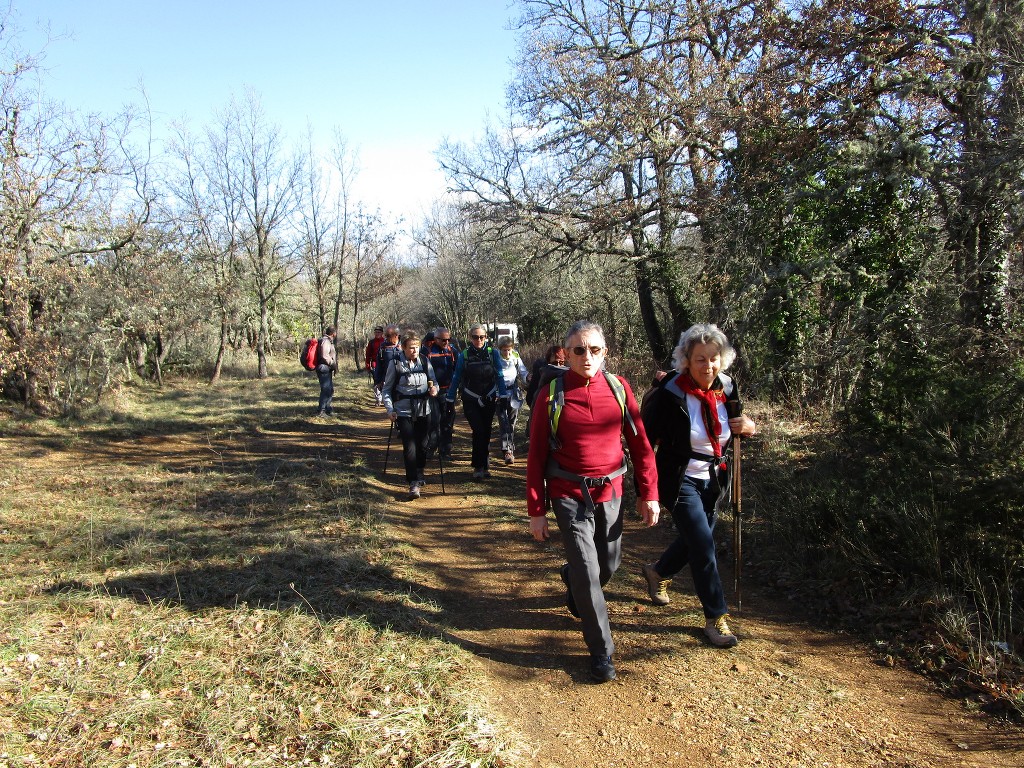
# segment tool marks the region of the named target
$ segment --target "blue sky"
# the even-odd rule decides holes
[[[215,111],[250,88],[258,94],[269,118],[297,141],[310,123],[319,142],[330,143],[336,125],[359,153],[361,169],[355,192],[371,206],[416,218],[445,187],[433,153],[443,138],[468,140],[481,133],[488,115],[499,119],[506,110],[505,94],[516,50],[517,33],[511,27],[518,12],[510,0],[296,0],[272,3],[261,0],[13,0],[22,49],[37,52],[47,38],[38,30],[48,25],[52,39],[45,47],[44,93],[76,110],[111,114],[126,104],[141,104],[140,83],[144,85],[159,137],[172,120],[184,118],[195,130],[209,123]]]

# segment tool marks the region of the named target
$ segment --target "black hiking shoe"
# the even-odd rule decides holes
[[[570,614],[576,618],[581,618],[574,598],[572,594],[569,578],[569,564],[567,563],[562,566],[560,573],[561,578],[566,587],[566,594],[565,601],[566,607]]]
[[[616,671],[611,656],[592,656],[590,664],[590,672],[592,679],[599,683],[604,683],[617,679]]]

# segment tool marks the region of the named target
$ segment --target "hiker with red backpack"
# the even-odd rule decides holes
[[[734,647],[738,641],[728,623],[729,616],[717,562],[714,535],[717,502],[726,489],[726,455],[732,436],[750,436],[756,432],[755,422],[740,413],[736,383],[723,373],[735,359],[735,351],[724,334],[713,324],[697,324],[682,333],[673,353],[674,372],[664,376],[644,399],[643,418],[651,445],[657,448],[657,465],[661,499],[673,505],[671,514],[678,535],[657,561],[644,565],[641,570],[651,601],[656,605],[669,605],[668,588],[674,576],[689,564],[706,623],[703,633],[715,647]]]
[[[539,543],[548,538],[547,505],[551,507],[561,535],[567,563],[559,571],[566,588],[566,607],[581,620],[584,639],[590,655],[590,677],[601,683],[615,679],[614,648],[603,587],[611,578],[621,561],[622,514],[621,503],[626,460],[620,436],[624,436],[634,465],[638,511],[648,526],[656,525],[659,512],[655,458],[641,422],[637,403],[627,381],[604,371],[606,349],[603,331],[595,322],[579,321],[569,329],[564,345],[570,368],[539,389],[534,405],[535,417],[531,419],[526,478],[530,533]]]
[[[334,392],[333,377],[338,370],[337,357],[334,341],[336,337],[336,330],[335,326],[329,326],[318,342],[316,353],[316,371],[320,386],[320,393],[318,409],[315,416],[333,415],[332,401]]]

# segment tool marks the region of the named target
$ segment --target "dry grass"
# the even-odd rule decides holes
[[[369,482],[368,453],[331,438],[331,427],[308,419],[313,384],[305,377],[286,375],[263,382],[232,380],[215,389],[183,382],[161,391],[136,391],[96,422],[73,424],[32,419],[10,412],[0,416],[0,552],[6,573],[0,591],[0,766],[228,766],[293,765],[400,766],[494,766],[506,764],[503,741],[484,712],[473,665],[463,651],[434,637],[429,623],[437,608],[418,597],[407,576],[413,566],[387,533],[388,499]],[[339,386],[341,417],[351,410]]]

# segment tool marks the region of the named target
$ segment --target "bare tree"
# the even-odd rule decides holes
[[[364,334],[360,332],[364,308],[389,296],[393,296],[399,287],[400,275],[394,256],[395,233],[387,228],[379,213],[368,214],[360,206],[354,213],[348,247],[350,253],[346,275],[348,303],[351,308],[351,339],[361,338]],[[355,368],[360,368],[362,362],[358,345],[353,346]]]
[[[303,240],[302,252],[303,270],[313,291],[317,305],[319,330],[329,325],[340,326],[341,310],[346,301],[346,274],[352,223],[352,184],[357,172],[357,158],[340,132],[336,131],[334,141],[326,167],[314,150],[311,131],[307,137],[306,164],[302,187],[302,199],[299,215]]]
[[[269,124],[257,97],[250,92],[241,105],[233,99],[222,116],[223,133],[208,132],[207,139],[216,156],[224,159],[214,183],[220,195],[234,201],[224,206],[238,211],[238,246],[247,271],[246,278],[256,304],[257,326],[253,341],[258,361],[258,376],[263,379],[268,375],[267,356],[270,346],[272,309],[283,288],[301,272],[301,248],[294,218],[298,205],[303,160],[301,156],[287,151],[279,128]]]
[[[658,359],[668,356],[670,324],[685,325],[694,311],[692,286],[706,266],[714,262],[716,243],[715,225],[722,192],[724,157],[736,139],[735,121],[758,70],[761,43],[750,30],[764,3],[727,4],[714,0],[631,2],[623,0],[526,0],[523,24],[530,32],[512,95],[523,125],[510,124],[501,135],[492,131],[476,149],[448,145],[441,156],[456,190],[474,199],[477,216],[491,225],[496,238],[521,229],[539,233],[569,264],[589,254],[607,254],[633,266],[633,277],[650,347]],[[659,315],[659,299],[668,306],[670,321]],[[724,303],[721,296],[708,299],[713,306]]]
[[[224,135],[223,140],[202,142],[184,127],[180,127],[170,152],[178,164],[178,174],[171,182],[171,188],[178,204],[173,216],[192,257],[200,266],[197,276],[209,293],[218,322],[217,345],[210,383],[216,383],[220,378],[231,335],[240,325],[241,305],[245,291],[241,248],[242,226],[241,197],[231,193],[225,179],[229,159],[226,153],[231,145],[227,137],[230,124],[222,123],[217,127]],[[215,130],[211,126],[206,133],[208,139]]]

